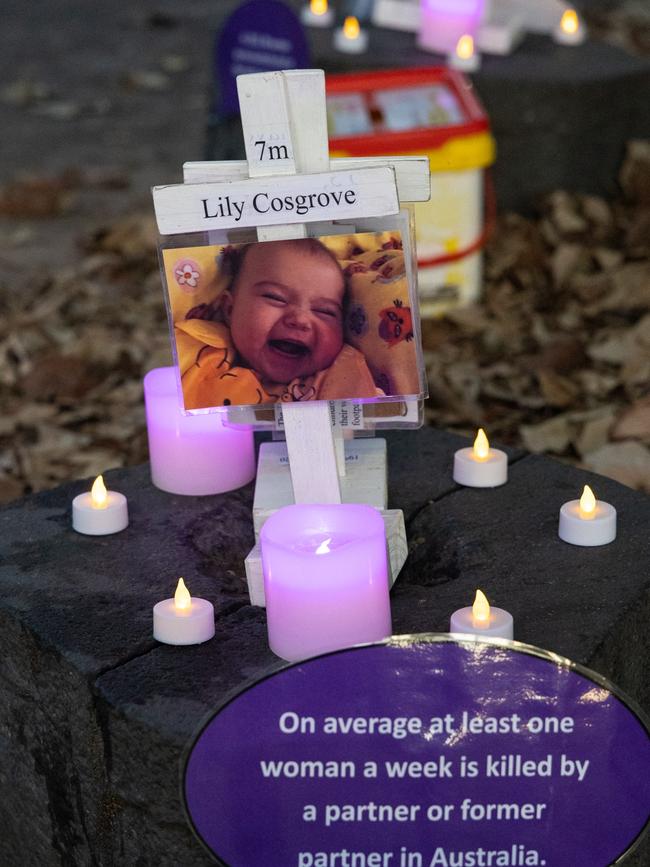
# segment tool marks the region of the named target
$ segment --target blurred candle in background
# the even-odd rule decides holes
[[[311,0],[303,8],[301,14],[301,20],[304,25],[316,27],[327,27],[333,25],[335,16],[333,11],[329,5],[327,0]]]
[[[152,482],[156,487],[171,493],[187,495],[209,495],[236,489],[250,482],[255,474],[255,459],[253,433],[248,429],[231,428],[224,425],[222,412],[184,415],[180,408],[177,374],[176,367],[165,367],[149,371],[144,378],[144,387],[147,427]]]
[[[466,35],[475,36],[488,6],[484,0],[421,0],[421,15],[418,45],[423,49],[447,55],[455,54],[460,38]]]
[[[567,45],[580,45],[586,40],[587,36],[586,28],[582,21],[574,9],[567,9],[563,14],[561,19],[554,31],[553,36],[555,41],[560,44]]]

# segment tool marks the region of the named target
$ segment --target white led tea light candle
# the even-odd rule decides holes
[[[310,2],[304,6],[301,12],[301,21],[305,26],[320,27],[330,27],[334,22],[334,12],[330,7],[327,0],[310,0]]]
[[[502,485],[507,481],[508,471],[508,461],[506,453],[498,449],[491,448],[487,437],[482,427],[478,432],[472,448],[466,448],[456,451],[454,456],[453,479],[459,484],[471,487],[494,487]]]
[[[617,526],[617,516],[616,509],[608,503],[597,500],[591,488],[586,484],[580,500],[574,500],[563,504],[560,511],[559,526],[559,537],[564,541],[574,545],[591,547],[609,544],[616,538]]]
[[[484,593],[477,589],[473,605],[456,611],[452,614],[450,624],[450,632],[476,635],[480,637],[499,637],[512,640],[514,633],[512,615],[503,609],[490,606]]]
[[[364,53],[368,47],[368,33],[362,29],[357,18],[353,16],[349,16],[345,18],[343,26],[334,32],[334,46],[336,50],[344,53],[357,54]]]
[[[553,38],[557,43],[565,45],[578,45],[584,43],[587,37],[587,32],[585,26],[574,9],[569,9],[564,12],[560,21],[553,34]]]
[[[157,603],[153,609],[153,637],[160,642],[172,645],[189,645],[202,643],[212,638],[215,633],[214,610],[212,603],[204,599],[192,597],[184,582],[183,578],[179,578],[174,597]]]
[[[101,474],[95,480],[90,491],[79,495],[74,498],[72,505],[72,527],[76,532],[87,535],[107,535],[119,532],[125,529],[129,524],[127,501],[126,497],[121,493],[107,490]]]
[[[448,66],[457,70],[467,72],[473,72],[479,70],[481,63],[481,59],[475,48],[474,38],[469,34],[464,34],[458,41],[455,51],[448,56],[447,62]]]

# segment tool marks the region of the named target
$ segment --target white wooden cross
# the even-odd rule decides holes
[[[237,83],[247,160],[231,162],[196,162],[184,164],[185,204],[177,188],[156,188],[153,193],[160,230],[175,225],[180,232],[193,225],[197,188],[223,195],[236,184],[253,178],[272,185],[280,195],[284,187],[297,181],[293,175],[306,175],[310,181],[316,173],[340,172],[341,179],[353,177],[360,188],[367,184],[366,202],[371,202],[377,216],[396,214],[401,201],[427,201],[430,195],[430,175],[427,157],[346,158],[329,161],[324,74],[321,70],[295,70],[238,76]],[[343,480],[345,502],[367,502],[382,509],[387,528],[392,584],[407,554],[402,511],[386,511],[386,481],[385,442],[375,441],[364,450],[372,481],[360,479],[360,471],[345,478],[345,448],[339,427],[334,435],[327,401],[309,401],[282,405],[289,467],[280,460],[283,444],[265,443],[260,454],[254,515],[256,535],[268,513],[288,503],[341,503],[341,484]],[[263,225],[256,224],[259,241],[282,240],[308,236],[306,223]],[[257,544],[245,562],[252,604],[264,604],[260,553]],[[291,490],[287,489],[286,472],[290,470]]]

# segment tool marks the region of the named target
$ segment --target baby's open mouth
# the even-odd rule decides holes
[[[279,339],[268,340],[268,342],[271,348],[284,355],[291,358],[300,358],[308,355],[310,351],[308,346],[298,341]]]

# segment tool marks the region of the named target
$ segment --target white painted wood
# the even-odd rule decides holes
[[[209,231],[248,227],[318,222],[361,217],[381,217],[398,214],[399,206],[393,168],[385,166],[341,172],[328,172],[215,183],[181,184],[153,188],[154,207],[159,231],[163,235],[200,231]]]
[[[384,521],[387,541],[389,574],[389,586],[392,587],[396,580],[408,554],[404,517],[402,510],[383,510],[381,514]],[[261,552],[259,541],[250,552],[245,561],[246,577],[251,605],[265,607],[264,586]]]
[[[342,502],[367,504],[381,510],[387,508],[387,464],[386,441],[382,438],[345,439],[344,447],[346,474],[338,477]],[[253,520],[256,539],[265,520],[278,509],[295,502],[292,487],[287,446],[285,442],[278,441],[261,444],[259,452],[257,476],[253,506]]]
[[[237,76],[237,86],[241,120],[247,160],[247,171],[249,178],[258,177],[296,174],[297,169],[294,159],[294,145],[292,141],[284,74],[281,71]],[[279,149],[282,153],[288,153],[287,158],[269,158],[267,154],[272,153],[271,148]],[[255,142],[266,142],[266,155],[262,152],[263,148]]]
[[[250,140],[250,130],[255,130],[256,141],[262,140],[266,134],[255,114],[255,104],[264,101],[264,117],[278,117],[285,126],[283,134],[291,140],[292,169],[310,173],[329,170],[327,135],[323,136],[325,110],[324,89],[324,74],[322,70],[297,70],[290,73],[256,74],[238,77],[238,94],[243,101],[242,120],[245,141]],[[283,408],[284,426],[289,459],[294,503],[341,503],[341,498],[334,440],[327,402],[316,401],[297,404],[286,404]],[[301,224],[297,226],[285,226],[273,231],[263,228],[258,229],[258,240],[266,240],[306,236],[306,226]],[[260,157],[261,149],[256,148],[247,166],[251,178],[267,177],[272,170]],[[272,120],[269,130],[275,130]]]
[[[330,163],[332,171],[349,171],[380,166],[389,166],[394,169],[398,195],[400,202],[429,201],[431,193],[431,179],[428,158],[413,156],[404,157],[347,157],[331,158]],[[183,165],[184,182],[191,183],[226,182],[246,179],[248,175],[248,165],[246,161],[188,161]]]
[[[259,541],[249,553],[244,561],[246,578],[249,594],[250,604],[254,606],[265,607],[265,599],[263,573],[260,542]]]

